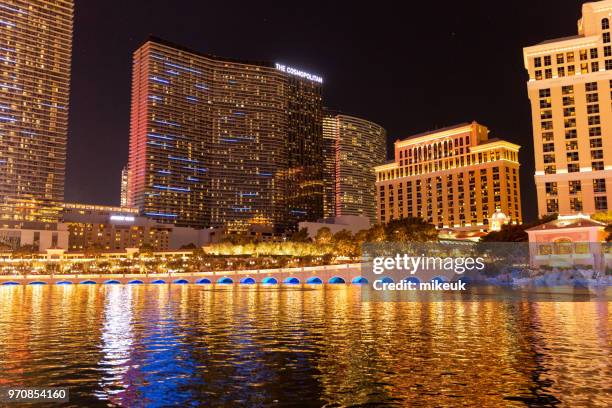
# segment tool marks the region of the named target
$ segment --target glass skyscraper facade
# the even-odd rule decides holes
[[[0,0],[0,201],[7,203],[30,199],[38,204],[62,202],[64,196],[64,188],[72,44],[73,16],[73,0]],[[2,213],[4,219],[10,218],[11,210]]]
[[[386,162],[386,132],[384,128],[372,122],[356,117],[326,110],[323,121],[324,147],[324,217],[330,217],[348,215],[368,217],[372,223],[376,221],[376,174],[373,168]]]
[[[224,227],[231,231],[243,231],[254,225],[263,225],[282,230],[302,219],[314,219],[322,214],[322,174],[321,85],[318,81],[281,70],[272,63],[241,61],[202,54],[152,37],[135,52],[133,69],[131,131],[130,139],[128,205],[139,208],[143,215],[161,221],[192,227]],[[299,199],[308,195],[308,201]]]

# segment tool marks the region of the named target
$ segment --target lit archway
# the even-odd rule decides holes
[[[285,284],[295,285],[300,284],[300,280],[298,278],[294,277],[288,277],[282,282]]]
[[[246,277],[240,280],[240,284],[242,284],[251,285],[256,283],[255,279],[251,277]]]
[[[360,276],[356,277],[351,281],[352,284],[359,285],[363,285],[368,284],[368,280],[364,277]]]

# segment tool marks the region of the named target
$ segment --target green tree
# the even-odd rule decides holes
[[[557,214],[549,214],[551,215],[546,215],[533,222],[519,225],[508,225],[510,224],[503,225],[500,231],[491,231],[480,239],[481,242],[528,242],[528,235],[526,230],[545,223],[556,220],[558,216]]]
[[[611,210],[607,212],[599,212],[592,215],[591,218],[593,220],[605,223],[606,224],[612,224],[612,210]]]
[[[306,228],[301,228],[300,230],[293,233],[290,238],[290,241],[295,242],[311,242],[311,239],[309,238],[308,229]]]
[[[377,224],[373,226],[368,230],[367,229],[366,241],[369,242],[382,242],[386,240],[386,233],[385,228],[383,225]]]
[[[139,253],[142,255],[152,255],[152,254],[155,250],[155,249],[151,244],[147,243],[143,243],[139,248]]]
[[[330,229],[327,227],[323,227],[318,230],[316,235],[315,238],[315,242],[320,245],[326,245],[331,243],[333,236]]]
[[[33,245],[25,244],[27,245],[22,245],[13,251],[14,254],[23,255],[30,255],[35,253],[39,253],[38,248]]]
[[[500,231],[493,231],[484,236],[479,240],[482,242],[524,242],[528,241],[528,236],[523,225],[503,225]]]
[[[427,222],[421,218],[415,217],[409,217],[396,220],[394,220],[385,225],[386,238],[388,241],[403,242],[424,242],[437,241],[438,237],[438,233],[434,225]]]
[[[334,253],[338,255],[343,256],[354,257],[356,252],[356,246],[354,238],[351,232],[345,229],[344,229],[334,234],[332,238],[332,244],[334,249]]]

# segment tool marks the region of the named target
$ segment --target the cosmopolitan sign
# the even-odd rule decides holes
[[[282,64],[276,63],[275,65],[277,70],[292,75],[310,80],[319,83],[323,83],[322,77],[302,71],[292,67],[287,66]]]

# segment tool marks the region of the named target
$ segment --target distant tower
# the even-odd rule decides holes
[[[345,215],[361,216],[369,218],[372,222],[376,222],[376,175],[373,167],[383,164],[386,160],[386,132],[384,128],[372,122],[356,117],[330,111],[326,111],[323,121],[324,156],[324,217],[329,217]]]
[[[129,171],[127,167],[127,166],[122,169],[121,176],[121,187],[120,206],[123,207],[128,207],[129,205],[128,201],[129,195]]]

